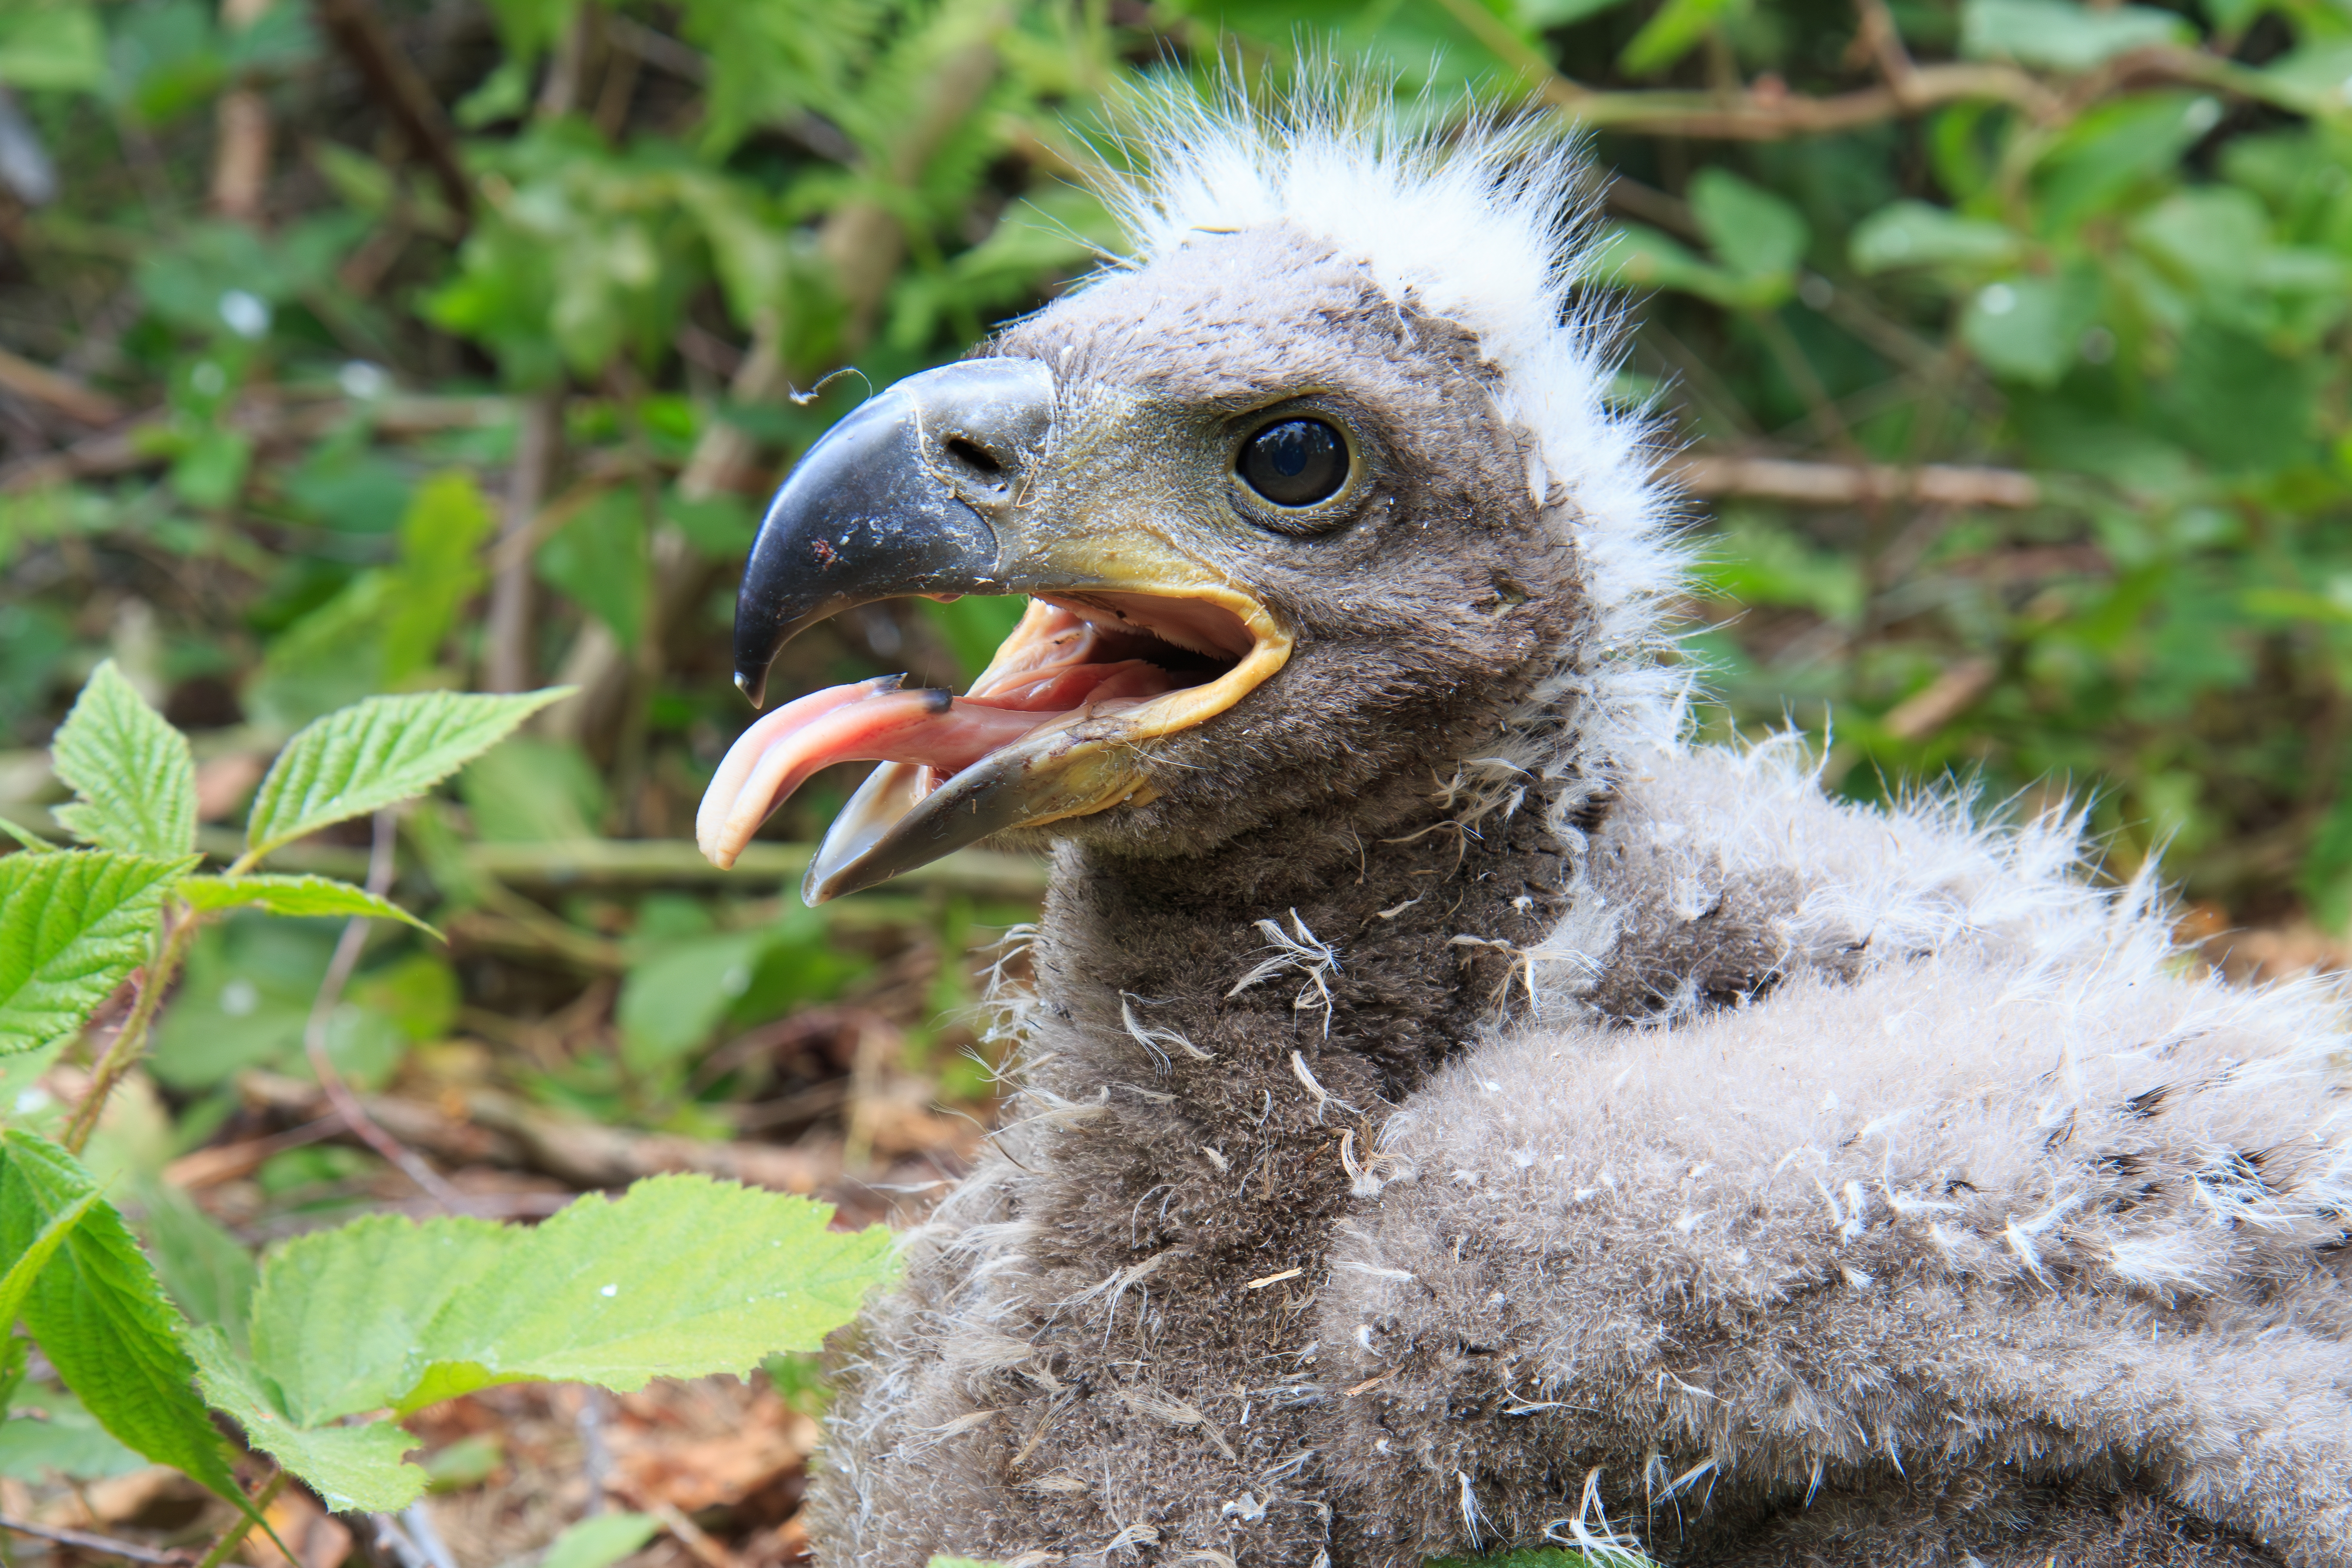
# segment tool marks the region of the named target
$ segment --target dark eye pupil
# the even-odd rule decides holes
[[[1242,478],[1256,493],[1279,505],[1292,507],[1310,505],[1333,496],[1346,481],[1349,463],[1346,445],[1333,426],[1318,420],[1293,419],[1274,424],[1252,437],[1243,448],[1237,466]]]

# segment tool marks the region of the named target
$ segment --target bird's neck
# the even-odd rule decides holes
[[[1202,858],[1148,861],[1066,847],[1057,866],[1036,949],[1043,1053],[1029,1080],[1066,1106],[1090,1106],[1064,1152],[1088,1173],[1071,1192],[1060,1233],[1082,1252],[1106,1245],[1080,1239],[1107,1225],[1127,1248],[1265,1252],[1270,1273],[1300,1261],[1360,1181],[1346,1167],[1365,1158],[1385,1113],[1496,1015],[1525,995],[1523,953],[1559,921],[1570,867],[1566,847],[1532,808],[1465,828],[1421,790],[1402,787],[1346,815],[1305,813],[1272,823]]]

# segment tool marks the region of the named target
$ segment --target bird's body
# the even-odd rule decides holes
[[[1503,1546],[1623,1542],[1677,1564],[2352,1564],[2352,1302],[2342,1247],[2352,1175],[2330,1063],[2345,1046],[2335,998],[2315,989],[2235,991],[2182,974],[2145,891],[2096,892],[2077,879],[2072,822],[1981,829],[1948,801],[1880,813],[1826,801],[1788,742],[1738,752],[1686,747],[1656,624],[1679,567],[1637,423],[1607,406],[1600,331],[1570,309],[1560,228],[1574,167],[1528,142],[1477,132],[1455,149],[1383,139],[1344,108],[1276,125],[1215,109],[1173,113],[1128,206],[1143,259],[1010,331],[972,363],[910,380],[804,460],[765,524],[738,620],[739,672],[754,690],[779,638],[839,605],[900,592],[1026,591],[1039,605],[966,697],[843,688],[761,720],[712,786],[703,837],[721,861],[811,766],[848,755],[887,758],[820,852],[810,885],[825,897],[994,831],[1055,847],[1032,994],[1002,998],[1021,1057],[996,1151],[908,1239],[908,1276],[840,1345],[841,1390],[811,1508],[820,1562],[893,1568],[929,1557],[1391,1568]]]

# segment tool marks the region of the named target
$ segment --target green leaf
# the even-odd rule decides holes
[[[138,1229],[166,1291],[193,1324],[219,1326],[242,1354],[247,1336],[247,1316],[258,1270],[249,1251],[180,1188],[152,1177],[142,1180],[137,1193],[142,1217]]]
[[[267,1257],[254,1300],[251,1372],[239,1367],[220,1342],[198,1347],[207,1394],[246,1425],[249,1438],[314,1483],[369,1508],[390,1508],[423,1490],[425,1472],[399,1461],[414,1440],[388,1426],[339,1426],[338,1418],[389,1407],[400,1415],[482,1386],[520,1381],[591,1381],[625,1393],[651,1379],[745,1371],[776,1350],[813,1349],[892,1272],[887,1232],[833,1233],[826,1205],[681,1174],[643,1180],[617,1201],[585,1196],[534,1228],[453,1217],[419,1223],[382,1215],[291,1240]]]
[[[0,1137],[0,1256],[20,1255],[58,1216],[80,1206],[86,1210],[25,1298],[22,1317],[45,1355],[111,1436],[157,1463],[170,1465],[250,1511],[230,1471],[227,1450],[194,1387],[194,1366],[179,1342],[182,1321],[118,1212],[95,1197],[97,1185],[70,1153],[36,1136],[14,1130]]]
[[[643,499],[632,489],[615,488],[596,498],[539,549],[535,563],[538,575],[603,622],[624,648],[635,648],[646,620],[649,577]]]
[[[2084,71],[2116,55],[2152,45],[2188,41],[2192,35],[2185,20],[2173,13],[2139,5],[2122,5],[2098,10],[2060,0],[1967,0],[1962,8],[1962,52],[1971,58],[2012,59],[2018,63],[2064,71]]]
[[[2352,38],[2338,37],[2310,41],[2265,65],[2262,74],[2278,83],[2289,95],[2303,101],[2306,112],[2315,114],[2342,110],[2352,98]]]
[[[0,1335],[10,1333],[39,1273],[101,1195],[95,1185],[47,1219],[42,1229],[0,1279]]]
[[[247,855],[254,858],[331,824],[380,809],[427,790],[508,735],[530,715],[569,694],[572,688],[558,688],[515,695],[472,695],[440,692],[372,698],[320,719],[294,735],[260,784],[247,822]]]
[[[1715,28],[1747,13],[1751,0],[1667,0],[1626,45],[1619,58],[1619,67],[1631,76],[1651,76],[1669,68]]]
[[[2325,930],[2340,933],[2352,924],[2352,790],[2340,796],[2319,826],[2295,881],[2310,904],[2315,921]]]
[[[383,679],[394,686],[434,666],[463,605],[488,577],[476,554],[494,526],[493,513],[468,473],[458,470],[435,475],[417,488],[400,525],[402,559],[383,634]]]
[[[1571,25],[1621,5],[1626,0],[1515,0],[1514,7],[1521,26],[1531,33]]]
[[[1586,265],[1591,277],[1620,287],[1638,289],[1666,289],[1688,293],[1730,309],[1738,309],[1744,300],[1744,284],[1723,268],[1707,264],[1677,240],[1639,223],[1613,224],[1591,252]]]
[[[356,916],[395,920],[437,937],[439,933],[409,911],[355,885],[325,876],[257,873],[236,876],[186,877],[178,884],[177,892],[197,910],[215,910],[251,906],[282,917]]]
[[[424,1470],[404,1460],[420,1441],[395,1423],[383,1421],[351,1426],[299,1426],[282,1415],[253,1367],[239,1360],[219,1329],[206,1328],[192,1331],[186,1340],[207,1399],[239,1423],[250,1447],[264,1450],[317,1491],[331,1510],[397,1511],[424,1494],[428,1478]]]
[[[38,1384],[20,1387],[5,1403],[25,1414],[0,1423],[0,1475],[26,1480],[53,1482],[58,1475],[81,1481],[110,1479],[147,1468],[146,1458],[112,1438],[69,1391]],[[11,1341],[20,1356],[29,1342],[18,1336]]]
[[[1901,268],[1951,265],[1969,267],[2003,265],[2014,260],[2023,250],[2021,238],[1999,224],[1965,217],[1924,202],[1904,199],[1881,209],[1855,226],[1849,242],[1849,258],[1857,272],[1867,275]]]
[[[1778,283],[1790,279],[1803,257],[1810,237],[1809,227],[1795,207],[1779,196],[1719,167],[1700,170],[1689,183],[1688,198],[1695,218],[1721,266],[1744,279]]]
[[[2176,371],[2158,390],[2157,405],[2174,437],[2222,473],[2260,473],[2288,469],[2314,457],[2314,433],[2319,418],[2318,394],[2326,371],[2315,357],[2286,358],[2249,334],[2201,320],[2181,337]]]
[[[169,858],[188,854],[194,847],[196,821],[195,767],[187,740],[148,704],[110,659],[98,665],[52,742],[53,764],[58,778],[77,793],[79,802],[56,808],[53,815],[79,838],[118,852]]]
[[[458,792],[471,816],[476,837],[483,842],[573,842],[598,837],[608,804],[603,781],[591,759],[575,744],[522,735],[509,740],[468,765],[457,777]]]
[[[538,1568],[605,1568],[643,1546],[662,1526],[652,1516],[618,1510],[584,1519],[565,1529],[544,1552]]]
[[[685,1055],[702,1044],[736,1000],[747,991],[772,937],[764,931],[730,933],[667,947],[632,967],[624,981],[615,1009],[624,1062],[638,1072],[649,1072]]]
[[[890,1235],[880,1226],[856,1232],[832,1232],[830,1205],[682,1173],[643,1179],[618,1200],[585,1196],[534,1228],[501,1227],[505,1266],[452,1299],[433,1324],[425,1352],[435,1360],[400,1402],[406,1410],[483,1384],[524,1380],[589,1381],[620,1392],[635,1391],[653,1377],[682,1378],[746,1371],[774,1351],[817,1349],[827,1332],[852,1318],[866,1294],[890,1276]]]
[[[106,79],[106,39],[93,6],[81,4],[14,5],[0,16],[0,82],[33,89],[84,90],[99,88]]]
[[[2018,275],[1989,284],[1973,295],[1962,317],[1961,338],[1993,374],[2040,386],[2053,385],[2077,356],[2081,336],[2092,323],[2094,303],[2072,279]]]
[[[175,861],[85,850],[0,858],[0,905],[8,914],[0,923],[0,1057],[38,1048],[73,1034],[94,1009],[144,960],[162,900],[195,858]]]

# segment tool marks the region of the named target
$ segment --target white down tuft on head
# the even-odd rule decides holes
[[[1613,405],[1610,391],[1622,338],[1618,310],[1603,295],[1577,289],[1591,226],[1589,168],[1578,146],[1537,124],[1507,124],[1479,111],[1442,131],[1410,128],[1391,92],[1327,68],[1270,110],[1253,104],[1235,84],[1206,96],[1183,84],[1161,84],[1136,107],[1122,148],[1131,167],[1101,174],[1094,182],[1127,231],[1140,267],[1172,252],[1193,234],[1287,225],[1360,263],[1389,299],[1467,329],[1498,374],[1497,405],[1531,440],[1530,489],[1578,547],[1591,616],[1559,669],[1486,756],[1465,759],[1455,784],[1468,817],[1516,806],[1539,779],[1545,804],[1564,816],[1588,792],[1577,785],[1636,741],[1669,741],[1681,725],[1685,676],[1658,668],[1665,609],[1684,584],[1687,556],[1676,539],[1676,498],[1659,477],[1657,435],[1647,414]]]

